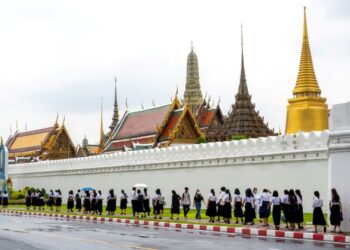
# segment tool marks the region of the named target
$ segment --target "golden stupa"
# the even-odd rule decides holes
[[[311,53],[309,44],[308,35],[306,15],[306,8],[304,8],[304,20],[302,48],[299,70],[296,84],[293,93],[294,97],[288,100],[289,106],[288,104],[287,109],[286,134],[293,134],[300,131],[304,132],[328,130],[328,107],[326,103],[326,98],[321,97],[321,91],[318,85],[313,66]]]

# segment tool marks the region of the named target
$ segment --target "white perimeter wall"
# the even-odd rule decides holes
[[[101,190],[106,196],[109,189],[114,188],[119,198],[121,189],[125,189],[129,194],[134,183],[144,183],[149,185],[149,193],[153,194],[156,188],[160,188],[165,197],[169,207],[172,188],[181,194],[185,186],[189,187],[192,195],[198,187],[206,197],[212,187],[218,192],[221,186],[225,186],[233,192],[236,187],[243,192],[248,187],[257,187],[260,191],[264,188],[278,190],[281,196],[284,189],[300,189],[304,197],[304,208],[307,213],[312,211],[311,205],[314,190],[318,190],[326,201],[327,200],[328,188],[328,162],[327,149],[328,131],[317,133],[301,133],[295,136],[280,136],[236,141],[183,146],[121,153],[74,159],[24,164],[10,165],[8,173],[12,179],[15,190],[28,186],[42,188],[47,190],[60,188],[66,198],[68,191],[88,186]]]

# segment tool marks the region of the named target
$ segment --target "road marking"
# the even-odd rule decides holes
[[[208,244],[212,244],[215,242],[206,241],[198,240],[195,242],[200,243]]]

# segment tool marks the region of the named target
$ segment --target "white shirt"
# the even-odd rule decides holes
[[[4,192],[2,195],[3,198],[8,198],[8,193],[5,194]]]
[[[272,197],[271,201],[274,206],[282,204],[281,203],[281,198],[279,197]]]
[[[96,199],[99,200],[103,200],[103,196],[99,194],[97,194]]]
[[[270,194],[265,192],[264,194],[263,192],[261,198],[262,202],[266,201],[264,202],[268,201],[266,202],[271,202],[271,195]]]
[[[251,203],[255,200],[254,199],[253,197],[245,197],[245,203]]]
[[[289,204],[289,195],[283,195],[282,198],[282,203],[285,204]]]
[[[242,199],[241,195],[238,195],[234,194],[234,201],[237,202],[241,202],[242,200]]]
[[[127,195],[122,193],[120,197],[120,199],[123,199],[121,200],[126,199],[127,199]]]
[[[130,197],[131,200],[136,200],[138,196],[136,191],[132,191]]]
[[[323,200],[319,198],[315,197],[313,199],[312,207],[314,208],[319,207],[323,207]]]
[[[208,195],[208,201],[212,201],[216,202],[217,198],[216,196],[211,193]]]
[[[225,193],[224,201],[227,202],[231,202],[230,195]]]
[[[301,198],[297,195],[296,194],[297,200],[297,204],[300,205],[302,204],[302,202]]]
[[[261,203],[261,195],[257,193],[252,194],[254,195],[254,206],[259,207]]]

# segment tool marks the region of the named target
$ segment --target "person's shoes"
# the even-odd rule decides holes
[[[324,228],[324,233],[328,232],[327,231],[327,228],[325,226]]]

